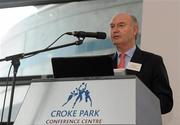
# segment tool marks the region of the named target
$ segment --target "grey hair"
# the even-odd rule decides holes
[[[131,18],[133,23],[137,23],[138,24],[137,18],[135,16],[131,15],[130,16]]]
[[[137,18],[133,15],[130,15],[131,19],[133,24],[136,24],[139,29]],[[138,31],[137,34],[135,36],[135,40],[137,40],[138,35]]]

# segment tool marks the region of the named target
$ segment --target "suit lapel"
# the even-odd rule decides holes
[[[117,62],[118,56],[117,52],[112,55],[113,64],[113,68],[117,68]]]
[[[131,62],[142,64],[143,60],[143,57],[142,52],[137,46],[136,49],[130,61]],[[127,69],[126,70],[126,74],[129,75],[135,75],[139,72],[137,71],[135,71]]]

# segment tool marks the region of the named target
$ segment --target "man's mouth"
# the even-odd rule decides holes
[[[119,39],[121,37],[119,35],[115,35],[114,34],[113,39]]]

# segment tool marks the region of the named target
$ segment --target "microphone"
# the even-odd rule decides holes
[[[80,37],[85,38],[86,37],[90,37],[98,39],[105,39],[106,37],[106,33],[104,32],[89,32],[79,31],[76,31],[72,32],[68,32],[65,34],[76,36],[76,37]]]

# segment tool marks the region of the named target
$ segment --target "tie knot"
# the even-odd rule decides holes
[[[119,58],[125,58],[126,54],[125,53],[121,53],[119,56]]]

